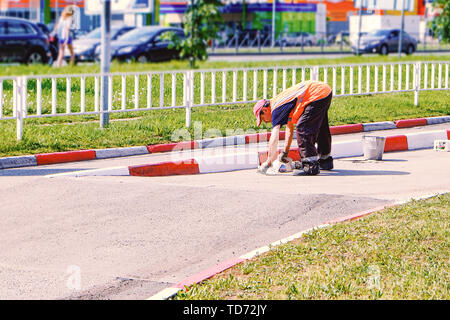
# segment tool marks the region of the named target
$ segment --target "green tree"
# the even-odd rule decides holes
[[[207,54],[208,42],[217,38],[223,19],[219,9],[222,4],[219,0],[192,0],[184,16],[184,32],[186,36],[186,39],[181,39],[173,35],[171,40],[174,42],[174,46],[180,50],[180,57],[189,59],[190,68],[195,68],[198,60],[202,61],[207,59]]]
[[[442,42],[450,42],[450,0],[436,0],[433,4],[434,8],[439,8],[441,11],[440,15],[436,16],[431,22],[431,26],[430,27],[434,34],[439,37]]]

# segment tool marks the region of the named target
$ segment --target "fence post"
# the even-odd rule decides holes
[[[186,93],[185,91],[186,97],[186,126],[188,129],[191,125],[191,109],[193,105],[194,85],[194,71],[188,71],[186,74],[186,82],[185,87]]]
[[[257,40],[258,46],[258,53],[261,53],[261,37],[259,29],[257,32],[257,36],[258,42]]]
[[[414,91],[415,89],[414,96],[414,105],[417,106],[419,105],[419,95],[421,80],[421,67],[422,63],[420,62],[418,62],[414,64]]]
[[[314,66],[313,68],[312,66],[311,73],[311,80],[318,81],[319,81],[319,68],[318,66]]]
[[[25,76],[22,76],[17,78],[17,84],[15,101],[16,115],[17,142],[18,141],[22,140],[23,134],[23,123],[24,111],[26,107],[25,104],[24,106],[26,100],[25,100],[27,92],[26,93],[26,88],[24,88],[24,84],[25,85],[27,80]]]

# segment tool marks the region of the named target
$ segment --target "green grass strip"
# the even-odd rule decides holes
[[[450,54],[441,53],[436,54],[403,56],[400,60],[396,55],[385,56],[375,55],[356,56],[350,55],[346,57],[327,58],[322,58],[318,54],[318,58],[310,59],[296,59],[273,61],[269,55],[266,61],[250,61],[246,56],[242,56],[242,62],[208,61],[198,62],[198,69],[217,69],[232,68],[290,66],[334,65],[351,64],[384,63],[389,63],[415,61],[443,61],[448,60]],[[85,64],[83,65],[69,66],[57,69],[50,66],[45,66],[37,65],[33,66],[19,65],[7,65],[0,67],[0,76],[37,75],[76,74],[100,73],[100,64]],[[122,63],[114,61],[111,65],[111,72],[135,72],[185,70],[189,70],[189,63],[186,61],[175,61],[143,64],[139,63]]]
[[[236,266],[202,283],[191,286],[188,291],[180,291],[174,299],[346,299],[450,299],[449,265],[450,193],[426,200],[416,201],[387,209],[363,219],[351,222],[338,224],[310,232],[298,240],[279,246],[260,256]]]

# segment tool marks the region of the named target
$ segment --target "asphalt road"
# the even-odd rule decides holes
[[[449,153],[428,150],[386,153],[382,161],[364,161],[360,158],[335,160],[335,170],[312,177],[276,176],[262,176],[251,170],[215,174],[151,178],[139,177],[61,177],[49,179],[46,175],[84,169],[155,162],[170,159],[165,154],[80,162],[37,167],[0,170],[0,194],[2,222],[0,226],[0,299],[143,299],[206,268],[332,219],[411,197],[433,194],[450,190]],[[394,130],[395,134],[444,128],[448,124],[401,130]],[[335,141],[359,138],[360,134],[334,136]],[[376,134],[386,135],[388,131]]]
[[[276,53],[270,54],[234,54],[232,53],[228,54],[210,55],[208,58],[209,61],[242,62],[245,61],[274,61],[291,60],[314,59],[328,58],[329,59],[336,59],[346,57],[350,57],[355,56],[349,52],[347,53],[302,53],[294,54],[286,53],[280,54]],[[447,55],[450,53],[447,51],[443,51],[439,52],[415,52],[414,54],[415,56],[438,55]],[[377,54],[362,54],[363,57],[377,56]],[[390,53],[389,56],[398,56],[398,53]]]

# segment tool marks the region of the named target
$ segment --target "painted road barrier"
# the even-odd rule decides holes
[[[194,156],[190,158],[144,165],[109,168],[79,171],[53,175],[47,177],[68,176],[73,176],[77,177],[86,176],[110,176],[108,175],[155,177],[161,176],[186,175],[226,172],[240,170],[255,169],[263,162],[267,159],[267,150],[262,151],[257,151],[238,153],[227,153],[211,156]],[[414,133],[386,137],[384,152],[415,150],[429,148],[434,148],[434,140],[446,140],[450,134],[450,130],[444,129],[426,132]],[[363,144],[362,140],[352,140],[333,143],[331,155],[336,159],[351,157],[358,157],[363,155]],[[294,161],[301,160],[297,148],[291,148],[289,155]]]
[[[13,157],[0,158],[0,169],[14,168],[41,165],[80,161],[121,157],[150,154],[210,148],[266,142],[270,140],[271,132],[259,133],[191,141],[132,147],[101,149],[61,152],[42,154]],[[329,127],[333,135],[393,129],[405,127],[409,127],[413,124],[420,125],[428,125],[445,123],[450,122],[450,116],[424,118],[425,122],[421,119],[399,120],[395,122],[386,121],[381,122],[345,125]],[[279,139],[284,141],[285,137],[285,131],[281,131]],[[394,151],[399,149],[387,147],[389,148],[384,152]],[[402,150],[406,150],[404,146]]]

